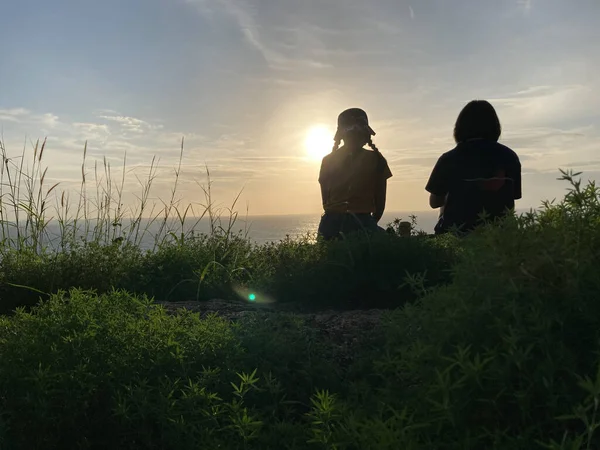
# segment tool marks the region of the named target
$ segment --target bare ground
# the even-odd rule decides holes
[[[179,310],[188,310],[199,313],[203,316],[215,313],[229,320],[233,321],[250,314],[255,314],[261,316],[267,321],[274,315],[289,312],[304,319],[307,325],[317,330],[320,335],[331,342],[337,350],[337,358],[343,363],[351,362],[355,347],[365,337],[371,335],[380,324],[385,310],[379,309],[338,311],[330,310],[315,312],[299,312],[292,307],[279,305],[275,306],[217,300],[203,302],[190,301],[186,302],[170,302],[160,303],[169,312],[175,314]]]

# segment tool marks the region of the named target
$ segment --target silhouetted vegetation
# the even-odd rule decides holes
[[[215,226],[209,236],[176,235],[159,241],[154,249],[142,251],[134,241],[113,237],[69,242],[55,253],[27,235],[14,242],[5,237],[0,270],[3,308],[35,304],[41,295],[45,300],[30,310],[21,309],[0,319],[0,447],[9,449],[94,448],[160,449],[470,449],[599,449],[600,361],[600,194],[593,183],[582,185],[576,174],[562,173],[572,186],[562,202],[544,205],[542,210],[483,227],[465,239],[419,237],[401,238],[393,234],[361,236],[323,245],[308,239],[255,246],[226,226]],[[234,324],[222,318],[183,312],[171,315],[151,300],[241,298],[250,290],[260,299],[299,303],[313,307],[386,305],[398,307],[386,313],[381,327],[368,337],[356,330],[356,356],[348,368],[333,357],[333,343],[316,332],[300,315],[273,313],[269,318],[249,313]]]
[[[3,188],[0,217],[13,219],[1,221],[0,312],[8,312],[19,306],[30,306],[58,291],[79,288],[103,294],[115,288],[165,301],[224,299],[248,301],[240,292],[255,292],[258,301],[294,302],[306,308],[346,307],[397,307],[414,296],[404,283],[405,275],[417,276],[426,272],[429,285],[436,285],[449,280],[449,269],[456,250],[451,240],[399,239],[398,225],[390,227],[391,234],[357,237],[329,244],[315,242],[314,235],[263,245],[252,244],[242,232],[236,232],[235,200],[231,208],[217,208],[212,197],[210,174],[207,170],[206,186],[200,186],[205,201],[199,208],[181,207],[176,192],[180,167],[175,170],[174,189],[159,208],[148,203],[157,166],[153,163],[141,190],[138,204],[125,209],[122,201],[124,172],[117,184],[111,177],[110,165],[105,162],[101,176],[95,169],[95,184],[90,185],[84,175],[76,202],[70,205],[68,195],[59,193],[56,185],[46,190],[44,183],[46,171],[41,165],[44,144],[34,150],[33,165],[27,172],[20,166],[11,166],[8,159],[1,180]],[[196,235],[193,225],[201,220],[209,222],[209,233]],[[142,249],[142,239],[155,243],[148,249]],[[87,169],[83,160],[82,173]]]

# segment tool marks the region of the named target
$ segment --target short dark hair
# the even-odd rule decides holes
[[[454,129],[454,138],[457,144],[471,139],[484,139],[498,141],[502,131],[500,122],[497,113],[491,104],[484,100],[473,100],[464,107],[457,118]]]

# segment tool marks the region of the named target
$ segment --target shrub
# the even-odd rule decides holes
[[[597,297],[600,291],[599,260],[600,248],[599,197],[575,183],[562,204],[521,218],[510,218],[500,224],[483,228],[464,241],[463,255],[453,271],[453,280],[450,285],[433,290],[419,302],[389,314],[379,356],[367,355],[374,362],[371,396],[388,399],[380,407],[371,426],[362,428],[364,448],[442,448],[446,449],[517,448],[599,448],[600,439],[594,429],[600,424],[597,413],[600,400],[600,304]],[[385,431],[389,446],[376,444]],[[365,415],[359,415],[346,424],[364,420]],[[340,439],[348,434],[345,427],[339,434]]]
[[[388,235],[358,236],[331,243],[289,240],[256,247],[227,227],[217,227],[207,187],[211,234],[199,237],[183,233],[186,211],[177,211],[176,192],[164,208],[165,218],[153,251],[145,252],[139,246],[141,216],[150,188],[144,188],[139,212],[127,234],[119,231],[123,212],[110,196],[112,181],[98,185],[98,225],[78,243],[76,221],[89,220],[87,205],[71,225],[63,220],[68,209],[61,201],[58,211],[63,232],[58,254],[45,247],[47,198],[56,186],[41,190],[46,171],[40,169],[43,147],[35,149],[33,175],[18,171],[15,186],[14,169],[0,144],[7,168],[1,193],[0,297],[4,311],[45,299],[39,306],[0,318],[0,446],[11,449],[72,448],[192,449],[197,447],[232,449],[455,449],[504,448],[599,449],[600,361],[600,275],[600,193],[593,182],[583,187],[574,173],[562,172],[571,187],[562,203],[545,203],[544,209],[483,227],[465,239],[396,236],[400,223],[391,224]],[[187,311],[172,317],[142,294],[138,297],[113,288],[121,288],[162,299],[236,297],[254,291],[258,301],[298,302],[311,306],[400,306],[389,314],[378,335],[364,343],[356,363],[347,371],[334,362],[332,345],[294,315],[246,316],[235,326],[213,315],[204,319]],[[165,228],[172,210],[176,210],[182,232],[176,235]],[[73,286],[96,290],[99,294],[78,290],[50,294]]]
[[[332,346],[320,337],[318,331],[310,327],[297,315],[280,313],[267,316],[251,314],[240,319],[234,326],[234,333],[239,338],[245,351],[239,361],[247,371],[252,367],[259,367],[262,373],[267,373],[276,378],[286,398],[307,401],[316,389],[327,389],[341,392],[344,388],[342,381],[343,375],[339,367],[335,364]],[[306,411],[306,405],[299,410]]]
[[[233,326],[214,316],[203,319],[189,313],[171,317],[148,301],[119,292],[98,296],[78,291],[56,295],[29,313],[22,311],[0,320],[0,435],[7,448],[165,448],[328,449],[346,450],[515,448],[586,449],[599,448],[600,350],[598,253],[600,198],[575,184],[562,204],[482,228],[462,241],[449,285],[429,288],[418,275],[408,277],[407,285],[424,297],[388,314],[376,340],[365,342],[356,364],[346,371],[331,359],[333,347],[294,315],[248,315]],[[412,241],[456,245],[451,237],[439,240]],[[316,246],[326,253],[335,247]]]
[[[13,317],[1,319],[0,389],[4,415],[11,443],[18,448],[73,448],[77,446],[92,448],[143,448],[145,442],[161,442],[183,425],[180,421],[180,414],[193,411],[197,418],[208,421],[215,420],[209,412],[221,403],[214,388],[219,375],[232,381],[234,377],[228,374],[230,362],[241,353],[228,323],[215,317],[202,320],[190,313],[168,318],[162,309],[151,305],[148,300],[135,298],[120,292],[98,297],[73,290],[69,296],[55,295],[31,314],[20,311]],[[181,433],[182,445],[194,434],[203,432],[191,429]],[[166,448],[179,448],[176,442],[165,443]]]
[[[257,282],[258,288],[263,290],[278,301],[293,302],[312,307],[362,308],[377,307],[398,307],[414,297],[404,282],[407,275],[423,275],[429,287],[449,281],[449,272],[456,250],[455,242],[450,239],[404,238],[382,233],[370,236],[357,234],[340,241],[312,244],[305,242],[286,241],[257,250],[258,257],[271,260],[271,269],[264,272]]]
[[[144,252],[136,245],[125,243],[100,244],[91,242],[59,252],[33,252],[25,249],[6,251],[0,266],[0,288],[1,312],[8,312],[19,306],[31,306],[51,293],[72,288],[91,289],[104,293],[116,288],[166,301],[223,299],[242,300],[240,292],[255,292],[258,297],[285,303],[296,303],[305,307],[396,307],[415,297],[404,283],[406,275],[425,277],[428,287],[449,281],[449,269],[458,249],[457,242],[451,239],[403,238],[387,234],[370,236],[356,235],[342,241],[327,243],[314,243],[307,240],[290,240],[258,246],[239,236],[216,233],[210,236],[191,236],[180,242],[165,242],[153,251]]]
[[[101,245],[95,242],[90,242],[59,252],[48,252],[36,253],[28,249],[5,251],[0,264],[0,313],[7,313],[20,306],[30,307],[36,304],[41,298],[46,299],[52,293],[73,288],[92,289],[102,292],[108,292],[114,288],[131,287],[134,292],[139,284],[140,266],[144,256],[139,247],[130,244],[120,244]]]
[[[248,279],[250,272],[248,266],[253,250],[253,245],[246,239],[240,236],[217,232],[212,235],[204,235],[188,237],[180,242],[170,242],[162,244],[157,250],[146,254],[139,268],[137,283],[130,284],[126,287],[135,292],[143,293],[164,301],[179,300],[208,300],[214,298],[234,298],[233,286]]]
[[[214,315],[201,319],[198,314],[182,311],[176,315],[167,315],[164,309],[143,298],[117,291],[101,296],[78,290],[55,295],[29,312],[19,309],[15,315],[0,318],[0,436],[2,448],[27,449],[71,448],[194,449],[199,447],[233,449],[241,448],[254,449],[307,448],[310,400],[313,390],[328,387],[340,388],[340,373],[328,359],[332,349],[296,317],[274,316],[272,325],[249,317],[235,327]]]

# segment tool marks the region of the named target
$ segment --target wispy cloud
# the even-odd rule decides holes
[[[269,61],[276,59],[279,57],[261,38],[259,28],[255,20],[254,15],[250,9],[250,4],[247,2],[245,8],[241,3],[234,0],[216,0],[235,20],[238,24],[246,40],[255,48],[262,53],[265,58]]]
[[[0,109],[0,122],[27,123],[34,123],[44,130],[48,130],[53,128],[58,124],[59,120],[58,116],[49,113],[39,114],[35,114],[24,108],[13,108],[11,109]]]
[[[542,86],[535,86],[520,90],[508,95],[488,99],[500,109],[503,115],[516,123],[518,122],[523,125],[563,122],[566,118],[574,118],[580,115],[589,116],[597,107],[595,97],[591,94],[595,91],[592,86],[579,84],[564,84],[566,85]]]
[[[384,21],[359,2],[351,0],[333,0],[323,5],[322,14],[315,13],[315,9],[300,3],[290,4],[275,1],[261,2],[251,0],[243,2],[236,0],[215,0],[209,3],[205,0],[185,0],[190,4],[194,5],[202,16],[213,21],[217,10],[234,21],[246,43],[260,54],[269,68],[282,71],[305,69],[321,70],[334,68],[339,59],[355,58],[375,53],[382,54],[381,46],[368,45],[368,41],[363,34],[368,33],[381,37],[381,33],[397,35],[400,28],[397,24]],[[340,13],[346,14],[350,11],[361,13],[361,8],[365,9],[363,20],[364,27],[348,27],[340,17]],[[315,23],[330,15],[334,22],[325,22],[326,27]]]
[[[41,115],[39,119],[42,126],[45,127],[44,130],[51,129],[55,127],[59,124],[59,117],[53,114],[49,113],[44,113],[46,114]]]
[[[98,118],[111,122],[118,124],[123,130],[134,133],[142,133],[145,131],[153,129],[158,129],[162,126],[158,125],[153,125],[143,120],[138,119],[133,117],[122,116],[118,115],[102,115]]]
[[[543,85],[531,86],[516,91],[506,96],[492,99],[493,101],[513,104],[521,102],[525,99],[536,99],[545,98],[557,95],[566,95],[583,90],[587,89],[587,86],[580,84],[569,84],[565,85]]]
[[[29,111],[23,108],[14,108],[12,109],[0,109],[0,122],[5,121],[14,122],[18,122],[29,114]]]
[[[415,13],[413,7],[409,5],[410,16],[411,20],[414,20],[415,18]]]
[[[260,179],[281,168],[286,156],[270,157],[254,150],[251,139],[233,134],[219,134],[211,138],[194,133],[169,129],[153,121],[121,114],[115,111],[104,111],[97,113],[94,121],[81,122],[62,119],[51,113],[39,114],[21,108],[9,110],[0,108],[0,126],[4,115],[15,119],[8,122],[11,126],[5,136],[7,151],[20,152],[23,138],[31,133],[41,133],[40,138],[48,137],[47,155],[51,155],[49,177],[58,180],[76,180],[80,171],[83,146],[87,145],[89,162],[106,157],[109,162],[120,163],[126,154],[128,164],[133,171],[148,171],[151,159],[156,156],[161,166],[168,168],[157,171],[157,182],[172,182],[172,166],[177,165],[182,139],[185,138],[184,167],[190,179],[197,178],[207,163],[214,170],[213,177],[216,182],[236,179],[239,184],[243,184],[245,179]],[[40,127],[41,123],[52,126],[48,128]],[[265,164],[273,169],[264,168]]]
[[[296,61],[286,56],[277,49],[277,44],[261,38],[261,28],[257,22],[250,2],[239,2],[235,0],[216,0],[210,4],[203,0],[186,0],[198,8],[199,12],[209,18],[212,18],[215,7],[220,8],[236,22],[246,42],[261,54],[269,66],[273,68],[287,68],[294,63],[294,65],[309,64],[315,63],[314,67],[319,67],[319,63],[314,61]]]
[[[525,13],[529,13],[533,7],[533,0],[517,0],[517,4],[521,10],[522,9]]]
[[[74,122],[73,127],[87,133],[100,133],[109,134],[109,129],[107,125],[103,124],[92,123]]]

